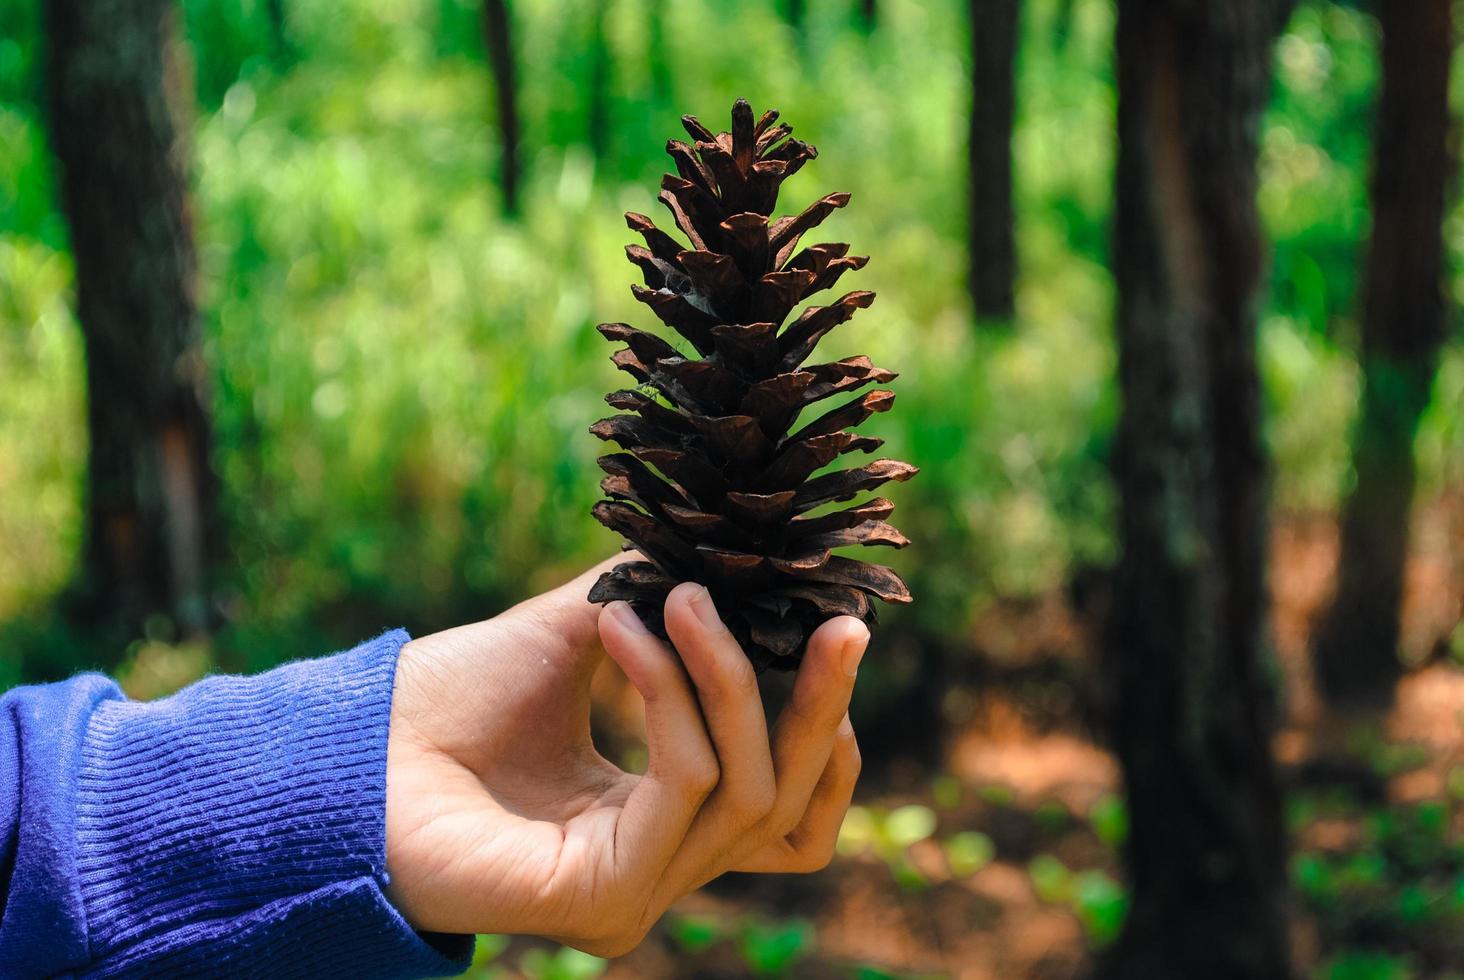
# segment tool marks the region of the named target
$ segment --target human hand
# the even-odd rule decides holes
[[[675,651],[649,633],[623,601],[596,607],[585,600],[591,584],[614,560],[492,619],[411,641],[402,649],[397,670],[388,745],[386,835],[389,895],[413,926],[427,932],[535,933],[600,956],[618,956],[634,948],[672,902],[726,871],[809,872],[827,865],[859,771],[859,755],[847,712],[855,671],[870,637],[864,623],[847,616],[828,621],[812,635],[788,702],[769,733],[753,669],[700,586],[682,583],[667,597],[665,620]],[[601,642],[644,699],[649,762],[644,776],[624,772],[597,753],[590,738],[590,681],[602,655]]]

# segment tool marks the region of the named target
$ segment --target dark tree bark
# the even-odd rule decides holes
[[[1129,797],[1131,831],[1125,853],[1133,900],[1123,933],[1102,965],[1102,975],[1123,980],[1233,978],[1264,980],[1289,976],[1284,909],[1284,843],[1277,778],[1268,743],[1269,696],[1263,677],[1267,471],[1260,426],[1260,387],[1256,359],[1256,315],[1265,248],[1255,203],[1258,124],[1270,90],[1271,43],[1284,13],[1273,0],[1202,3],[1195,0],[1119,0],[1117,26],[1118,150],[1114,236],[1120,383],[1124,403],[1115,458],[1121,550],[1107,644],[1116,675],[1113,735]]]
[[[285,0],[266,0],[266,10],[270,27],[272,55],[276,61],[283,62],[291,60],[293,56],[293,49],[290,43]]]
[[[1018,0],[970,0],[972,72],[971,79],[972,96],[969,137],[969,287],[977,320],[1010,320],[1014,312],[1014,284],[1016,272],[1011,144],[1015,104],[1015,59],[1018,40]]]
[[[135,625],[153,614],[166,614],[185,632],[200,632],[209,624],[208,573],[216,544],[215,479],[210,466],[211,432],[196,294],[196,258],[187,198],[184,146],[168,96],[178,96],[172,60],[173,4],[165,0],[52,0],[45,5],[50,139],[59,164],[62,205],[68,222],[75,265],[77,314],[85,341],[90,440],[85,545],[78,591],[85,612],[96,621]]]
[[[674,89],[666,39],[665,19],[666,11],[666,0],[647,0],[648,55],[652,93],[658,104],[665,105],[672,101]]]
[[[1075,11],[1075,0],[1059,0],[1054,16],[1052,37],[1054,49],[1059,52],[1065,51],[1071,37]]]
[[[801,44],[804,38],[806,27],[807,4],[805,0],[781,0],[783,14],[787,23],[794,33],[796,39]]]
[[[506,0],[484,0],[484,31],[486,51],[494,82],[496,106],[496,121],[499,133],[500,160],[498,177],[503,213],[514,218],[520,213],[520,150],[521,130],[516,87],[516,67],[511,16]]]
[[[1378,707],[1389,705],[1400,672],[1399,619],[1416,473],[1413,445],[1420,417],[1428,404],[1447,323],[1443,290],[1444,258],[1443,221],[1450,174],[1448,91],[1453,26],[1451,0],[1411,0],[1405,3],[1380,3],[1374,8],[1382,26],[1382,80],[1375,135],[1371,241],[1366,264],[1360,355],[1365,387],[1352,450],[1356,484],[1343,509],[1337,591],[1316,642],[1314,662],[1319,689],[1327,701],[1339,706]]]
[[[612,65],[605,24],[609,0],[592,0],[591,38],[591,74],[587,116],[588,141],[592,152],[597,161],[602,161],[609,155],[612,132],[610,121],[610,92]]]

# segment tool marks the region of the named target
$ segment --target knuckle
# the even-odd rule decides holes
[[[690,791],[703,799],[712,793],[719,784],[721,777],[720,767],[714,755],[708,753],[708,757],[696,759],[689,767],[683,780]]]
[[[788,837],[797,828],[802,815],[787,806],[775,806],[768,815],[765,824],[770,838],[776,840]]]
[[[627,909],[625,905],[614,905],[607,903],[597,910],[594,919],[593,931],[590,937],[600,947],[615,947],[628,942],[627,951],[640,941],[636,934],[640,924],[639,917]]]
[[[811,732],[826,733],[836,731],[842,720],[847,705],[832,691],[824,690],[804,697],[795,697],[790,701],[786,710],[791,714],[793,720],[801,727]]]
[[[800,873],[815,873],[826,869],[833,860],[835,850],[832,840],[809,848],[805,851],[801,852],[795,862],[795,872]]]
[[[742,697],[758,693],[758,684],[756,674],[747,658],[739,654],[734,658],[728,656],[719,673],[720,686],[725,693],[731,696]]]
[[[626,935],[608,935],[579,947],[582,951],[604,959],[615,959],[626,955],[633,951],[640,943],[643,936]]]
[[[776,804],[776,788],[768,781],[759,780],[741,787],[729,802],[733,811],[739,816],[741,825],[749,827],[753,826],[765,820],[772,812]]]
[[[602,940],[605,950],[601,955],[607,958],[614,958],[628,954],[634,950],[642,943],[654,924],[655,918],[647,914],[626,913],[619,916],[614,929]]]
[[[680,675],[679,669],[668,659],[654,658],[648,674],[648,682],[644,690],[640,692],[643,700],[648,708],[659,703],[667,701],[674,705],[679,690],[683,690],[684,681]]]

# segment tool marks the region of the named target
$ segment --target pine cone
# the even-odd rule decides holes
[[[815,148],[792,137],[773,110],[755,123],[749,102],[739,99],[732,109],[732,133],[713,134],[691,115],[682,120],[694,143],[667,142],[679,175],[665,175],[659,197],[691,244],[688,249],[641,214],[627,213],[627,223],[647,244],[627,246],[627,255],[643,272],[646,287],[632,286],[633,293],[694,349],[695,355],[624,323],[600,324],[602,335],[624,345],[611,359],[640,385],[606,396],[611,407],[628,412],[595,422],[590,432],[627,450],[599,458],[608,498],[594,506],[593,515],[651,560],[622,564],[597,580],[589,601],[627,600],[653,632],[665,637],[662,610],[667,591],[683,580],[707,586],[724,620],[758,670],[797,668],[807,636],[824,620],[842,613],[875,623],[870,596],[902,604],[912,599],[902,579],[885,566],[834,555],[829,550],[851,545],[905,546],[909,541],[886,521],[894,506],[884,497],[812,516],[814,509],[918,472],[912,465],[889,459],[813,476],[846,452],[873,452],[883,440],[845,431],[892,404],[893,391],[872,390],[790,432],[805,406],[897,377],[863,356],[803,367],[821,337],[873,301],[871,291],[851,291],[829,306],[811,306],[779,331],[795,305],[867,263],[842,244],[818,244],[796,251],[800,237],[850,200],[847,193],[828,194],[800,214],[771,220],[780,184],[816,155]]]

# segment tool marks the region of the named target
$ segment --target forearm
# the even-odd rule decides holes
[[[76,706],[60,741],[75,747],[59,770],[34,774],[61,788],[53,808],[70,828],[47,848],[34,839],[24,811],[34,784],[23,770],[19,848],[3,925],[8,933],[21,878],[21,858],[49,865],[47,902],[63,909],[70,933],[81,938],[66,951],[67,962],[31,962],[0,944],[0,974],[71,970],[82,974],[227,972],[231,974],[421,976],[459,972],[466,964],[467,940],[442,939],[442,951],[417,936],[383,896],[386,747],[396,655],[406,636],[398,631],[334,657],[293,664],[257,677],[213,677],[157,703],[131,703],[101,678],[80,678],[38,693],[69,689]],[[82,692],[99,688],[102,694],[88,702]]]

